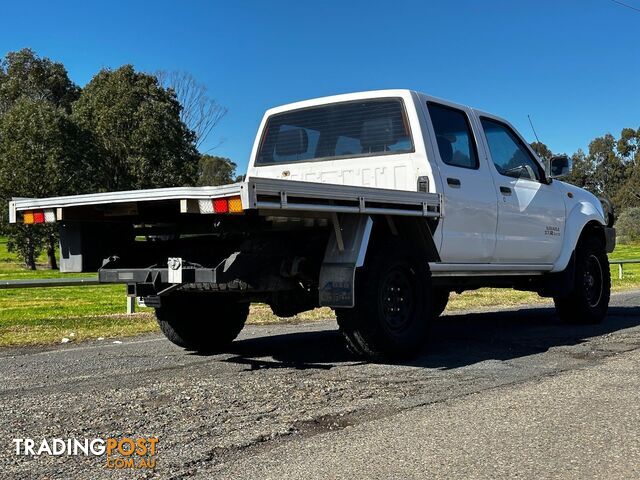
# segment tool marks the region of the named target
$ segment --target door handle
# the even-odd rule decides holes
[[[504,195],[511,195],[512,193],[512,191],[510,187],[502,186],[500,186],[500,192]]]
[[[461,185],[460,179],[448,177],[447,180],[447,184],[452,187],[457,188],[459,188]]]

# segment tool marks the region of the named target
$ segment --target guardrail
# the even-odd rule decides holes
[[[0,289],[34,288],[53,287],[75,286],[84,285],[99,285],[98,277],[89,277],[85,278],[61,278],[39,279],[15,280],[0,280]]]
[[[627,259],[623,260],[609,260],[610,265],[618,265],[618,279],[622,279],[623,277],[623,265],[628,264],[636,264],[640,263],[640,259]]]
[[[72,278],[60,278],[38,279],[14,280],[0,280],[0,289],[12,289],[35,288],[60,287],[87,286],[100,285],[97,275],[96,277]],[[126,310],[128,315],[135,313],[135,297],[126,295]]]

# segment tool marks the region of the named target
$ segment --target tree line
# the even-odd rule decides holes
[[[0,234],[8,235],[8,247],[22,258],[28,268],[35,269],[37,256],[46,249],[50,267],[56,268],[57,231],[54,226],[27,228],[21,225],[8,225],[7,203],[11,197],[41,197],[171,186],[218,185],[236,181],[236,165],[229,159],[200,153],[198,149],[226,113],[226,109],[209,97],[207,89],[185,72],[141,72],[128,65],[113,69],[101,69],[82,89],[71,80],[63,64],[37,55],[31,48],[8,53],[0,62]],[[640,241],[640,129],[624,128],[618,137],[608,133],[591,141],[587,151],[579,150],[572,155],[573,169],[567,181],[611,200],[616,208],[621,234]],[[534,142],[531,147],[547,162],[553,154],[544,143]]]
[[[0,222],[0,233],[8,235],[8,247],[22,258],[28,268],[35,269],[37,256],[46,249],[50,268],[56,268],[57,231],[54,225],[31,228],[8,224],[7,203],[13,197],[40,197],[172,186],[216,185],[234,182],[236,165],[230,159],[199,153],[198,148],[226,113],[226,109],[210,98],[207,89],[186,72],[157,72],[153,74],[137,71],[130,64],[114,69],[101,69],[82,89],[71,80],[63,64],[37,55],[31,48],[9,53],[0,62]]]

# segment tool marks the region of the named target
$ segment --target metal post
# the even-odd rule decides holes
[[[127,315],[131,315],[135,313],[135,307],[136,297],[127,295],[127,301],[126,305],[127,309]]]
[[[624,264],[620,263],[617,265],[619,266],[618,271],[618,278],[621,279],[623,278],[623,265]]]

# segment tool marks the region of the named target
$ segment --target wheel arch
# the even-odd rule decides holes
[[[394,216],[380,216],[374,220],[370,240],[367,249],[367,256],[371,252],[383,245],[387,245],[395,239],[407,243],[422,253],[427,262],[440,262],[440,257],[432,232],[435,231],[435,226],[429,224],[429,221],[422,218]]]
[[[600,211],[593,204],[586,202],[580,202],[570,211],[565,224],[565,238],[561,252],[551,272],[554,273],[560,272],[566,269],[577,246],[581,239],[587,235],[595,235],[605,243],[606,241],[604,229],[606,223]]]

